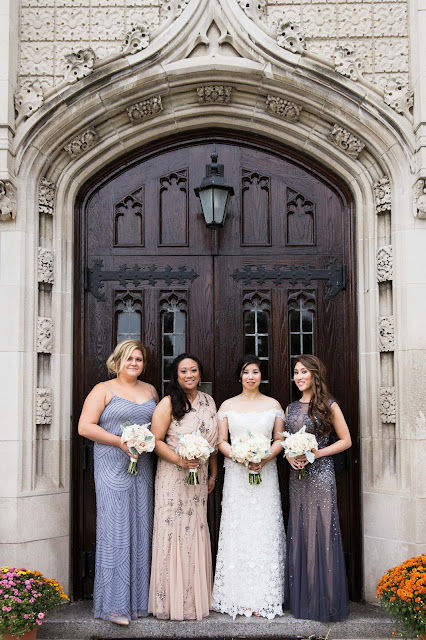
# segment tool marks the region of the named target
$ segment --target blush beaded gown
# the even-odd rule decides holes
[[[308,619],[329,622],[344,620],[348,617],[348,593],[342,542],[338,515],[335,477],[332,455],[318,459],[305,467],[306,475],[305,479],[298,479],[295,469],[290,468],[290,513],[287,531],[286,590],[285,605],[296,618]],[[306,432],[315,433],[315,424],[307,414],[309,404],[297,401],[289,405],[286,420],[286,430],[293,434],[306,425]],[[316,436],[320,450],[328,445],[328,436],[322,437]]]

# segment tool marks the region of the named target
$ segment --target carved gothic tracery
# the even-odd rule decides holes
[[[392,245],[380,247],[377,252],[377,278],[378,282],[382,282],[389,281],[393,279],[393,260]]]
[[[212,104],[229,104],[231,101],[232,87],[224,85],[210,85],[208,86],[203,86],[196,89],[199,103]]]
[[[163,109],[161,96],[154,96],[126,108],[126,110],[131,121],[135,123],[146,120],[153,117],[162,111]]]
[[[391,191],[389,179],[387,176],[385,176],[375,182],[373,186],[374,195],[375,199],[375,204],[376,214],[379,214],[391,211]]]
[[[149,34],[149,25],[145,23],[133,26],[132,28],[128,33],[124,34],[122,47],[122,51],[124,55],[134,54],[148,47],[150,41]]]
[[[95,129],[92,127],[77,136],[69,143],[63,149],[68,152],[71,157],[73,158],[77,157],[96,144],[99,138],[97,133]]]
[[[379,319],[379,325],[378,329],[379,337],[379,348],[380,352],[390,352],[394,351],[394,320],[393,316],[381,316]]]
[[[48,424],[52,424],[52,389],[48,388],[37,388],[36,405],[36,425]]]
[[[51,318],[43,317],[38,317],[37,322],[37,353],[46,353],[51,354],[53,349],[53,321]]]
[[[301,54],[304,52],[306,46],[305,37],[298,25],[290,21],[283,20],[278,23],[277,28],[277,36],[276,36],[278,45],[291,52]]]
[[[74,83],[93,72],[93,67],[96,57],[96,56],[92,48],[88,48],[86,49],[81,49],[77,52],[73,52],[69,54],[65,55],[66,66],[65,79],[70,84]]]
[[[292,191],[287,203],[287,245],[310,245],[315,244],[315,207],[314,203],[307,199],[301,194],[296,194]]]
[[[56,186],[54,183],[50,182],[45,178],[40,181],[39,192],[39,214],[43,214],[41,213],[52,215],[54,214],[54,206]]]
[[[302,107],[292,102],[286,100],[278,96],[268,95],[266,101],[266,110],[273,114],[283,118],[291,122],[296,122],[299,120],[299,116],[302,109]]]
[[[0,181],[0,221],[11,221],[15,219],[17,211],[16,198],[16,190],[12,183],[7,180],[3,180],[5,181]]]
[[[143,246],[144,242],[144,231],[143,208],[142,200],[143,196],[143,190],[141,189],[127,196],[115,205],[114,234],[114,246]]]
[[[392,424],[396,423],[396,398],[395,387],[380,387],[380,417],[382,422],[386,424]]]
[[[54,280],[54,258],[52,250],[40,247],[38,249],[38,282],[53,284]]]
[[[328,137],[329,141],[337,147],[344,151],[350,156],[356,159],[365,146],[363,142],[353,134],[348,131],[339,125],[335,124]]]

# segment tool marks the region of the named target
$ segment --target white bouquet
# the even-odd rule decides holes
[[[152,452],[155,447],[155,438],[149,429],[150,423],[140,425],[131,423],[130,421],[127,421],[121,425],[122,429],[121,442],[126,443],[131,454],[129,465],[128,464],[127,472],[137,475],[137,465],[138,455],[145,452]]]
[[[318,449],[318,444],[315,435],[310,433],[306,433],[306,424],[301,429],[295,433],[291,434],[286,431],[280,434],[286,439],[281,443],[284,449],[284,453],[290,457],[295,457],[305,455],[307,460],[311,463],[314,462],[315,458],[313,451]],[[304,468],[297,470],[297,477],[302,480],[306,475],[306,470]]]
[[[270,440],[262,434],[254,434],[247,432],[246,434],[233,438],[230,455],[233,460],[248,466],[249,462],[258,463],[269,456],[271,452],[270,447]],[[260,472],[249,471],[249,483],[256,485],[262,482]]]
[[[197,459],[203,462],[207,461],[211,453],[215,450],[201,434],[199,430],[198,431],[178,436],[179,440],[176,451],[181,458],[189,460]],[[190,469],[187,481],[187,485],[195,485],[199,484],[198,478],[197,469]]]

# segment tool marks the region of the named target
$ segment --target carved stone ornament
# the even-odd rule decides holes
[[[91,48],[87,48],[65,55],[66,66],[65,79],[68,83],[73,83],[89,75],[93,71],[93,67],[96,57],[95,53]]]
[[[302,109],[302,107],[294,103],[277,96],[268,95],[266,101],[266,110],[273,114],[291,122],[296,122],[299,120],[299,116]]]
[[[17,114],[16,124],[19,125],[24,120],[28,118],[43,104],[44,100],[43,90],[39,81],[35,80],[34,82],[28,83],[21,87],[19,91],[15,94],[14,101]]]
[[[419,179],[415,185],[414,194],[414,203],[415,207],[414,216],[420,219],[426,219],[426,179]]]
[[[170,16],[176,17],[180,15],[184,10],[187,6],[191,0],[160,0],[160,4],[161,14],[162,19],[167,18]]]
[[[163,110],[162,101],[161,96],[154,96],[156,97],[151,97],[143,101],[137,103],[131,106],[126,108],[129,117],[132,122],[138,122],[146,120],[155,116]]]
[[[392,245],[380,247],[377,252],[377,278],[378,282],[382,282],[389,281],[393,279],[393,260]]]
[[[380,418],[383,423],[388,424],[392,423],[396,423],[396,400],[395,387],[380,387]]]
[[[362,77],[361,68],[361,62],[359,58],[351,48],[342,46],[336,46],[334,57],[335,59],[335,70],[342,75],[350,78],[355,81]]]
[[[413,90],[409,88],[408,83],[402,80],[395,78],[390,78],[387,83],[384,94],[384,102],[397,112],[397,113],[409,116],[413,107],[414,101],[414,95]]]
[[[335,124],[328,137],[329,140],[337,147],[344,151],[355,160],[366,145],[357,137],[339,125]]]
[[[4,181],[0,181],[0,221],[11,221],[15,219],[17,210],[16,207],[16,189],[10,181],[6,180]]]
[[[54,284],[54,256],[52,251],[42,247],[38,247],[38,282],[43,283]]]
[[[49,182],[46,178],[42,178],[39,188],[39,214],[45,213],[46,214],[53,215],[54,211],[54,206],[56,186],[54,183]]]
[[[391,190],[389,178],[385,176],[375,182],[373,186],[374,195],[375,201],[375,206],[376,214],[379,214],[391,211]]]
[[[378,333],[379,335],[379,348],[380,352],[390,352],[394,351],[394,316],[380,316],[379,319]]]
[[[242,10],[250,17],[256,17],[261,20],[265,18],[266,14],[266,10],[267,4],[266,0],[238,0],[238,3]]]
[[[37,353],[52,353],[53,347],[53,321],[51,318],[43,317],[38,317],[37,322]]]
[[[277,35],[276,37],[278,45],[287,50],[293,53],[302,54],[306,47],[305,37],[297,24],[289,21],[280,21],[277,26]]]
[[[134,54],[148,47],[150,42],[149,31],[149,26],[146,22],[133,26],[130,31],[123,35],[122,51],[124,55]]]
[[[87,150],[93,146],[98,142],[99,138],[97,133],[93,127],[92,127],[80,134],[64,147],[64,150],[68,152],[71,157],[77,157]]]
[[[224,85],[210,85],[208,86],[198,87],[196,90],[199,103],[212,104],[229,104],[231,101],[232,87]]]
[[[52,424],[52,389],[48,388],[37,388],[36,411],[36,425],[48,424]]]

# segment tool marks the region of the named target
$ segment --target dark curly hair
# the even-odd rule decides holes
[[[236,380],[241,383],[242,370],[250,364],[254,364],[258,366],[260,371],[261,365],[261,360],[255,355],[251,354],[247,354],[242,357],[238,361],[235,373]]]
[[[187,413],[191,410],[191,404],[186,394],[179,384],[178,379],[178,370],[180,362],[185,359],[190,359],[196,362],[201,376],[202,376],[203,372],[202,364],[196,356],[184,352],[175,358],[172,363],[172,369],[168,389],[171,400],[172,412],[173,417],[179,420]]]
[[[316,426],[316,431],[319,436],[328,436],[333,430],[332,415],[330,406],[332,403],[333,399],[327,387],[325,366],[318,357],[308,354],[304,354],[296,357],[296,363],[299,362],[310,371],[312,378],[312,395],[308,409],[308,415]]]

